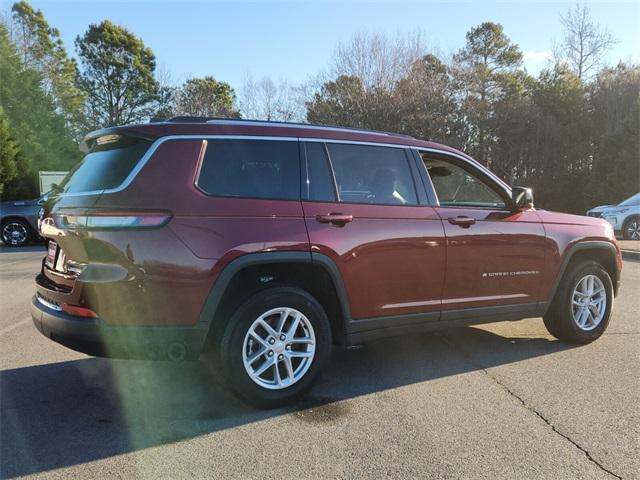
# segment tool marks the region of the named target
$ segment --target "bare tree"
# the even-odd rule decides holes
[[[564,36],[561,42],[554,50],[554,55],[557,61],[566,62],[576,75],[582,79],[588,78],[592,71],[602,65],[606,54],[617,41],[606,27],[602,27],[591,19],[589,8],[584,4],[576,4],[574,8],[570,8],[561,18],[561,23],[564,29]]]
[[[153,117],[161,119],[165,119],[174,116],[176,107],[177,94],[179,90],[179,85],[173,74],[169,69],[166,64],[162,63],[156,69],[155,76],[159,86],[158,93],[159,93],[157,103]]]
[[[331,78],[344,76],[360,78],[365,90],[379,89],[392,90],[401,79],[407,76],[416,60],[428,52],[419,30],[404,36],[389,37],[378,33],[371,34],[364,32],[354,35],[348,42],[338,45],[334,53],[332,65],[329,72]]]
[[[264,77],[256,82],[251,78],[247,78],[241,91],[240,108],[243,117],[247,118],[272,121],[298,121],[304,118],[304,101],[302,89],[282,80],[277,84],[269,77]]]
[[[375,33],[358,33],[347,42],[339,44],[335,51],[330,68],[316,79],[321,81],[307,102],[307,119],[312,122],[396,131],[402,130],[403,99],[398,93],[398,84],[410,74],[414,65],[427,51],[420,32],[416,31],[405,36],[398,35],[394,37]]]

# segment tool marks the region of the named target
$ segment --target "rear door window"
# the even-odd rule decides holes
[[[206,194],[217,196],[292,200],[300,198],[300,171],[298,145],[298,141],[262,140],[217,139],[209,140],[196,185]]]
[[[65,178],[58,187],[58,191],[62,193],[81,193],[115,188],[121,185],[141,159],[151,145],[151,141],[139,138],[122,135],[106,135],[95,140],[82,160]]]
[[[351,144],[327,143],[330,160],[334,171],[338,197],[340,202],[392,205],[418,205],[415,187],[405,150],[401,148],[372,146]]]

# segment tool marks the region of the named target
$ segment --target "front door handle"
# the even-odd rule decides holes
[[[459,216],[457,217],[452,217],[448,218],[448,222],[451,224],[460,226],[462,228],[468,228],[472,225],[476,223],[476,221],[474,218],[463,216]]]
[[[332,213],[324,215],[320,214],[316,215],[316,220],[321,223],[330,223],[337,226],[343,226],[347,223],[353,222],[353,215],[347,215],[339,213]]]

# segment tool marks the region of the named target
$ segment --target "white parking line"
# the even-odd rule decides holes
[[[22,250],[22,251],[18,249],[12,248],[6,248],[0,247],[0,255],[4,254],[9,255],[23,255],[44,252],[46,252],[46,249],[42,248]]]
[[[30,261],[38,261],[41,259],[37,258],[39,259],[23,259],[6,262],[1,262],[0,260],[0,267],[6,266],[18,263],[24,263]]]
[[[27,318],[11,325],[0,330],[0,336],[1,336],[20,327],[21,326],[27,324],[31,319],[32,318]]]

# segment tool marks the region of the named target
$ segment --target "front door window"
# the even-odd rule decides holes
[[[425,158],[425,163],[435,191],[441,206],[456,207],[483,207],[495,209],[502,209],[507,207],[501,195],[472,173],[455,164],[432,158]]]

